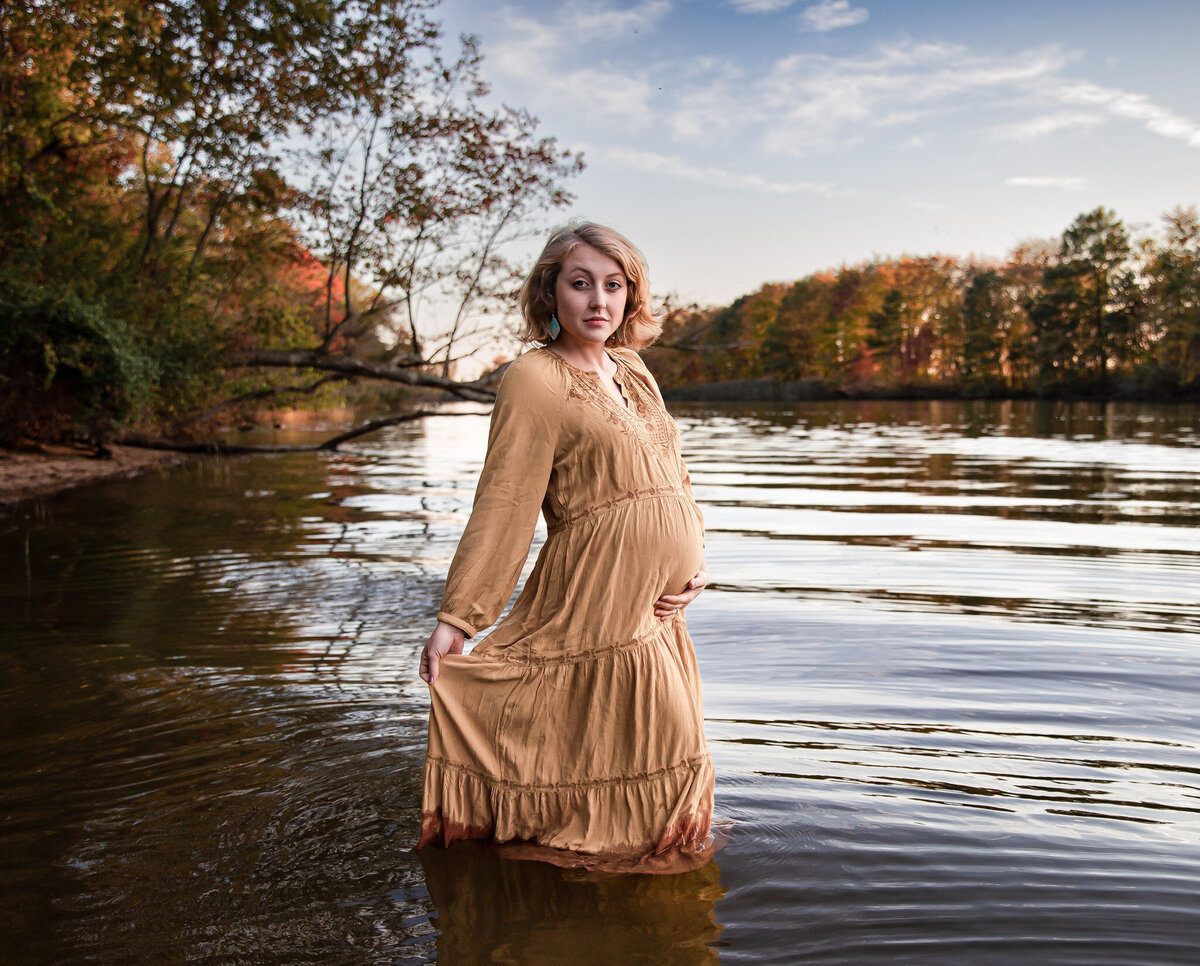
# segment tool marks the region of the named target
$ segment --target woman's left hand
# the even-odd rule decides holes
[[[665,594],[656,600],[654,606],[654,613],[658,618],[665,620],[673,617],[699,596],[708,583],[708,575],[706,570],[700,569],[688,583],[685,589],[679,594]]]

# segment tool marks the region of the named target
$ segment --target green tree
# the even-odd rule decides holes
[[[762,371],[768,377],[792,380],[819,378],[817,351],[818,332],[827,325],[830,313],[831,280],[828,276],[816,275],[800,280],[791,286],[781,300],[777,312],[764,333],[762,349],[763,355]]]
[[[994,268],[973,266],[965,273],[962,312],[964,341],[962,357],[962,387],[966,392],[988,394],[995,393],[1004,386],[1002,355],[1007,318],[1003,276]]]
[[[1195,207],[1177,208],[1163,216],[1164,236],[1162,243],[1150,243],[1145,272],[1147,280],[1147,316],[1150,323],[1156,378],[1174,391],[1200,389],[1200,218]]]
[[[871,362],[867,346],[867,333],[870,312],[881,304],[883,294],[877,294],[878,272],[873,265],[842,267],[837,274],[829,296],[829,314],[816,336],[816,356],[818,373],[823,377],[837,385],[869,381]]]
[[[1108,389],[1114,373],[1136,356],[1137,290],[1131,264],[1132,251],[1127,230],[1113,212],[1102,207],[1078,216],[1063,234],[1058,260],[1044,275],[1042,302],[1037,314],[1043,361],[1058,371],[1053,381],[1058,385],[1089,389]]]
[[[908,308],[903,294],[899,288],[893,287],[888,289],[881,306],[868,314],[869,327],[866,337],[866,344],[877,367],[879,376],[887,385],[906,381],[908,375],[906,363],[906,315]]]

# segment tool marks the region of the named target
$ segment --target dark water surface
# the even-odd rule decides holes
[[[1200,951],[1200,409],[1130,405],[840,403],[784,408],[715,407],[678,410],[697,495],[705,509],[713,587],[689,611],[705,682],[708,733],[718,771],[717,810],[734,824],[731,841],[708,868],[682,877],[599,876],[498,859],[484,847],[415,854],[427,691],[414,674],[482,458],[486,418],[434,418],[362,442],[345,453],[214,461],[68,495],[0,516],[0,910],[0,961],[8,963],[630,963],[1196,964]]]

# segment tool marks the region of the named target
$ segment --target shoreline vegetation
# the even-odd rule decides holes
[[[770,283],[722,307],[676,306],[668,315],[670,336],[646,354],[668,398],[704,400],[775,400],[829,398],[1000,398],[1200,400],[1200,217],[1195,206],[1167,211],[1157,232],[1134,237],[1113,211],[1102,207],[1079,215],[1059,238],[1024,242],[1001,261],[940,255],[883,258],[813,274],[792,283]]]

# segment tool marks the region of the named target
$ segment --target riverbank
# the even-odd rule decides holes
[[[46,496],[80,486],[107,480],[135,476],[152,469],[176,465],[192,457],[179,453],[150,450],[124,446],[111,446],[111,457],[96,458],[87,451],[72,447],[47,445],[39,452],[0,450],[0,506],[8,506],[25,500]]]

